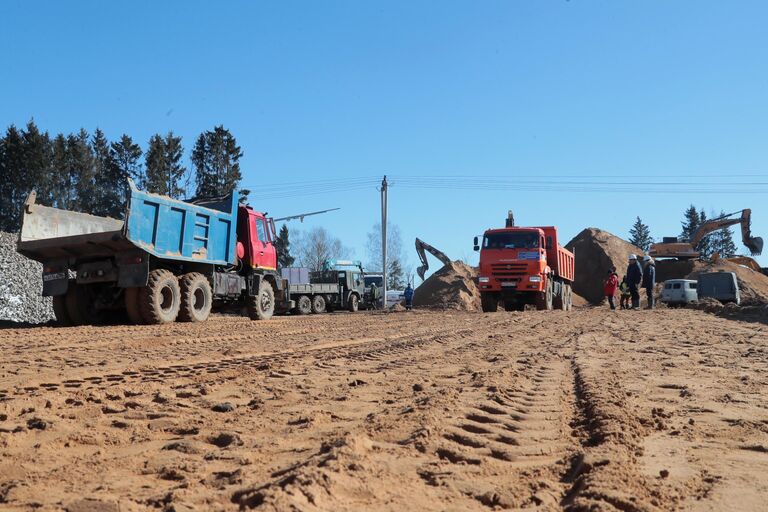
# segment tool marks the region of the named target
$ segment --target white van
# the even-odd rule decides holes
[[[698,300],[697,285],[697,281],[684,279],[672,279],[664,282],[664,284],[661,296],[661,301],[672,307],[681,306]]]

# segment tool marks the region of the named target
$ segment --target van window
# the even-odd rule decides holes
[[[664,289],[670,289],[672,288],[672,284],[671,283],[667,283],[664,285]]]
[[[689,283],[689,289],[697,289],[697,283]]]
[[[681,284],[679,283],[674,283],[673,285],[673,289],[679,289],[681,288]]]

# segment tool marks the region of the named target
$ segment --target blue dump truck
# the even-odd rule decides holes
[[[296,307],[290,299],[287,282],[277,274],[274,222],[263,214],[239,203],[233,193],[222,199],[188,203],[138,190],[130,181],[124,221],[37,205],[35,192],[30,193],[24,205],[22,226],[17,247],[18,252],[43,264],[43,295],[52,296],[56,318],[61,325],[98,324],[122,316],[137,324],[154,324],[181,321],[197,322],[207,320],[214,303],[246,308],[250,319],[268,319],[276,311],[285,311]]]

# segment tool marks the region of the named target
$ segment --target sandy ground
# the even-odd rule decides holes
[[[219,317],[200,325],[0,329],[0,509],[9,510],[127,511],[132,510],[473,510],[535,508],[542,510],[759,510],[768,502],[768,325],[728,320],[696,311],[612,312],[600,308],[569,312],[346,314],[278,318],[262,323]]]

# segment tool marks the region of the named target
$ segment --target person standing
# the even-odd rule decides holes
[[[638,309],[640,306],[640,302],[639,287],[641,283],[643,275],[643,270],[635,254],[630,254],[629,258],[629,262],[626,273],[627,285],[628,283],[632,304],[631,309]]]
[[[618,287],[618,276],[615,267],[613,267],[608,271],[608,276],[604,282],[604,292],[610,306],[611,311],[616,309],[614,300],[616,291]]]
[[[622,280],[619,286],[620,296],[621,296],[620,301],[620,305],[621,309],[629,309],[630,296],[629,285],[628,286],[626,275],[625,275]]]
[[[643,286],[646,290],[648,303],[646,309],[653,309],[654,305],[655,272],[655,262],[650,256],[646,255],[643,260],[644,264],[642,283]]]
[[[373,309],[378,309],[379,305],[380,293],[378,288],[374,282],[372,282],[370,288],[370,301]]]
[[[409,282],[404,291],[405,304],[406,310],[411,310],[413,305],[413,301],[414,291]]]

